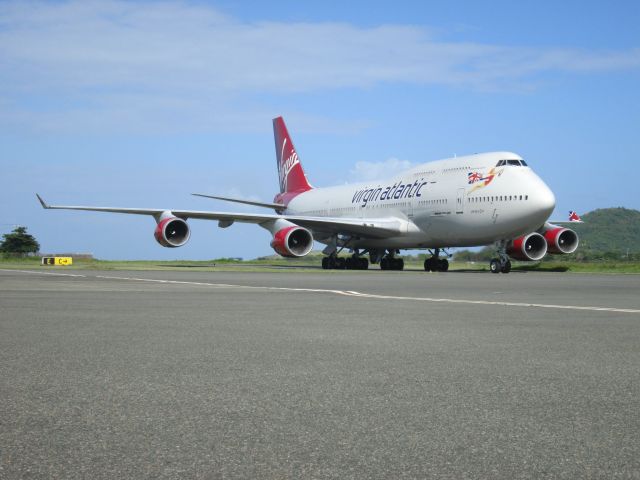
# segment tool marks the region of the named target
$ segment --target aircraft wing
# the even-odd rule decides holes
[[[367,238],[388,238],[406,233],[409,228],[408,221],[395,217],[381,218],[316,217],[312,216],[242,213],[161,209],[78,206],[48,205],[40,196],[36,194],[43,208],[50,209],[79,210],[152,216],[157,220],[164,214],[168,213],[185,220],[188,219],[215,220],[220,222],[220,226],[230,226],[233,222],[263,224],[280,219],[286,220],[306,228],[324,233],[337,234],[349,234]]]

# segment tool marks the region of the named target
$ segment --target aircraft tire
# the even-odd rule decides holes
[[[500,263],[499,259],[493,258],[490,262],[490,270],[491,272],[496,274],[500,273],[502,269]]]
[[[367,258],[361,257],[363,258],[359,258],[358,263],[359,269],[363,270],[367,270],[369,266],[369,263]]]
[[[396,270],[400,271],[404,269],[404,260],[401,258],[394,258],[393,261],[393,269]]]
[[[329,268],[329,258],[327,257],[323,257],[322,259],[321,266],[322,264],[322,269],[326,269],[325,270]]]
[[[447,272],[449,268],[449,263],[447,259],[440,259],[438,262],[438,271],[443,272]]]
[[[506,274],[510,272],[512,267],[511,262],[508,260],[502,267],[501,271]]]

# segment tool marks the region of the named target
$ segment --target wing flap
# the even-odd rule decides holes
[[[215,199],[224,201],[237,203],[266,208],[275,209],[282,209],[286,208],[286,205],[279,203],[272,203],[255,201],[251,200],[241,199],[230,197],[217,196],[197,193],[194,193],[191,195],[206,198]]]

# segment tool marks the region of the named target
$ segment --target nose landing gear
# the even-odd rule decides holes
[[[490,261],[490,271],[493,273],[510,273],[512,266],[510,260],[507,259],[505,260],[501,258],[495,258]]]
[[[491,259],[489,266],[491,272],[496,274],[501,273],[508,273],[511,271],[512,265],[508,255],[506,253],[506,242],[498,242],[498,258]]]

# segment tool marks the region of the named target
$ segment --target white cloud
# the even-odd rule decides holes
[[[438,41],[427,28],[404,25],[358,26],[345,23],[316,23],[242,22],[204,4],[175,1],[157,2],[131,2],[104,0],[46,2],[17,0],[0,3],[0,96],[4,107],[0,122],[6,125],[68,130],[109,125],[127,130],[142,127],[151,131],[187,128],[217,129],[253,128],[247,118],[270,117],[272,109],[256,100],[249,109],[240,107],[246,97],[333,89],[369,87],[386,83],[437,84],[479,89],[520,88],[528,86],[537,74],[552,71],[586,72],[640,67],[640,49],[614,52],[561,49],[535,49],[464,42]],[[310,124],[323,123],[323,119],[310,119]]]
[[[395,158],[390,158],[384,161],[376,162],[358,161],[350,172],[352,179],[356,181],[370,181],[392,176],[412,167],[414,164],[406,160],[402,160]]]

